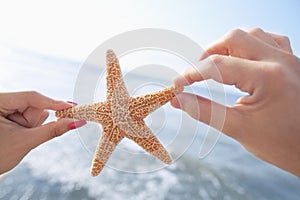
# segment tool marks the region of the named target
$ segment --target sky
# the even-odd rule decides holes
[[[18,1],[12,0],[10,1],[0,1],[0,44],[8,45],[49,55],[61,57],[80,61],[84,61],[95,48],[110,38],[123,32],[143,28],[159,28],[171,30],[185,35],[196,42],[204,48],[220,38],[232,29],[241,28],[248,30],[259,26],[266,31],[289,36],[295,55],[300,55],[300,11],[300,1],[294,0],[225,0],[191,0],[187,1],[177,0],[156,0],[148,1],[144,0],[104,1],[64,1],[60,0],[44,1]]]

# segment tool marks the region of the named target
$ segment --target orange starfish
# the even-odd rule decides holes
[[[118,143],[125,137],[129,138],[135,142],[148,152],[159,159],[166,164],[170,164],[172,160],[169,154],[143,120],[146,116],[173,98],[177,93],[182,92],[183,88],[170,87],[153,93],[135,97],[130,97],[123,80],[118,60],[115,54],[112,50],[108,50],[106,54],[107,69],[106,73],[107,95],[107,100],[103,102],[99,102],[88,105],[77,106],[56,112],[56,117],[60,118],[64,117],[97,122],[103,125],[103,133],[95,152],[91,169],[91,175],[96,176],[100,173]]]

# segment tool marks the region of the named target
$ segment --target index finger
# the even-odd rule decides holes
[[[45,96],[37,92],[33,91],[26,91],[24,92],[0,93],[0,100],[1,104],[0,105],[5,109],[13,109],[17,110],[29,107],[32,107],[40,109],[59,110],[67,108],[73,105],[71,105],[63,101],[55,100],[51,98]]]
[[[255,75],[257,69],[257,65],[256,61],[251,61],[234,57],[218,55],[214,55],[209,57],[204,60],[200,61],[198,65],[193,67],[190,67],[189,70],[179,77],[174,80],[174,84],[177,86],[184,86],[192,84],[192,83],[209,79],[212,79],[223,84],[234,85],[241,90],[245,92],[252,93],[254,89],[254,85],[255,81],[253,77],[257,77]]]

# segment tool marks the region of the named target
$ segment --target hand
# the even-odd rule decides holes
[[[178,94],[171,102],[174,107],[179,108],[183,110],[196,119],[208,124],[215,125],[211,121],[211,108],[213,107],[227,110],[223,127],[216,127],[221,131],[240,142],[246,149],[258,157],[264,160],[290,172],[300,177],[300,62],[298,58],[293,55],[289,40],[287,37],[265,32],[258,28],[248,32],[237,30],[231,32],[224,39],[208,48],[205,54],[200,58],[199,65],[195,68],[191,68],[181,77],[174,80],[175,84],[179,86],[189,85],[195,82],[210,79],[226,84],[234,85],[241,90],[250,94],[239,99],[234,106],[228,107],[216,103],[197,95],[185,93]]]
[[[57,110],[65,109],[73,105],[62,101],[57,101],[44,96],[36,92],[18,92],[16,93],[0,93],[0,168],[0,175],[16,166],[29,151],[41,144],[51,139],[61,135],[71,129],[79,127],[85,124],[85,121],[81,121],[75,122],[71,119],[64,118],[60,119],[56,122],[51,122],[41,126],[48,116],[48,112],[44,109]]]

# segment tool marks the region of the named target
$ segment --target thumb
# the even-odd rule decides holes
[[[50,122],[44,125],[37,127],[29,129],[28,130],[26,137],[28,139],[27,143],[29,148],[32,149],[47,141],[48,141],[56,137],[60,136],[66,132],[73,129],[78,128],[86,124],[86,121],[82,120],[78,121],[74,121],[73,119],[67,118],[62,118],[57,121]]]
[[[187,93],[181,93],[175,96],[171,101],[171,105],[174,107],[182,110],[189,114],[189,115],[195,119],[203,122],[207,124],[209,124],[210,120],[211,101],[202,97],[193,94]],[[201,116],[200,113],[200,109],[201,111]]]
[[[193,118],[213,127],[222,132],[232,137],[235,137],[236,129],[238,126],[240,120],[238,112],[233,109],[217,103],[203,97],[194,94],[188,93],[180,93],[174,97],[171,101],[171,105],[174,107],[182,110],[189,114]]]

